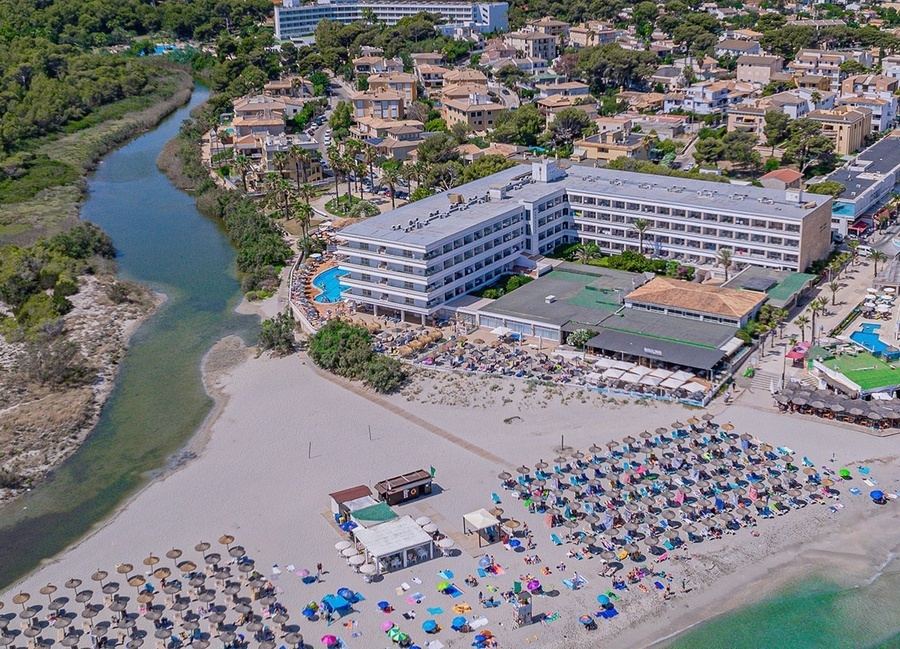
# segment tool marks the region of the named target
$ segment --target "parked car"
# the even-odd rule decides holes
[[[875,249],[870,246],[864,245],[859,245],[856,249],[859,256],[867,257],[871,256]]]

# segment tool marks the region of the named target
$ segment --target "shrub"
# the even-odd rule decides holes
[[[295,347],[294,320],[290,308],[286,308],[284,312],[264,321],[258,337],[259,352],[270,351],[279,356],[284,356],[293,352]]]
[[[365,328],[355,325],[333,320],[324,325],[309,341],[309,357],[319,366],[340,376],[353,380],[362,380],[366,385],[379,392],[390,392],[400,388],[407,378],[408,373],[400,361],[379,355],[373,349],[371,336]]]
[[[498,299],[504,295],[504,290],[501,288],[489,288],[482,293],[482,297],[489,299]]]

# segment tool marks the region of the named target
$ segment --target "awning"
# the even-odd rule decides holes
[[[606,329],[586,343],[589,348],[607,352],[629,354],[635,356],[697,369],[709,370],[716,366],[726,355],[721,350],[702,347],[625,332]]]
[[[866,222],[858,221],[849,227],[848,229],[858,232],[862,232],[866,231],[869,227],[869,226]]]
[[[786,354],[786,357],[793,360],[798,360],[803,359],[806,355],[806,350],[803,350],[795,348]]]
[[[361,528],[355,531],[356,538],[365,548],[369,554],[377,558],[383,557],[409,549],[431,544],[433,538],[427,533],[409,516],[404,517],[383,523],[368,529]]]
[[[486,529],[498,525],[500,521],[483,508],[464,515],[464,521],[467,527],[473,530],[478,531]]]

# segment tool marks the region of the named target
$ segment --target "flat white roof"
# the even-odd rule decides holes
[[[379,558],[428,544],[432,542],[432,537],[427,533],[408,515],[395,520],[389,521],[368,529],[360,528],[355,529],[354,533],[359,542],[367,549],[369,553]]]

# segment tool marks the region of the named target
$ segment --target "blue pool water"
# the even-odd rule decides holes
[[[320,273],[312,280],[313,286],[323,291],[313,299],[320,303],[331,303],[339,301],[341,297],[341,292],[345,287],[340,284],[340,278],[347,273],[340,271],[339,267],[334,267]]]
[[[878,334],[878,329],[879,331],[882,325],[867,323],[862,325],[860,330],[853,332],[850,336],[851,340],[856,342],[872,352],[879,355],[883,355],[888,351],[889,346],[881,340]]]

